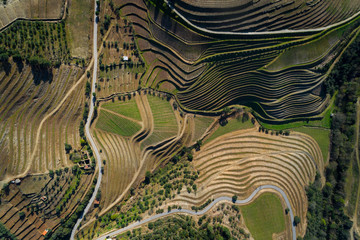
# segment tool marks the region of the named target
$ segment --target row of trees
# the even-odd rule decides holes
[[[70,55],[70,51],[68,48],[67,38],[66,37],[65,22],[57,23],[34,22],[24,21],[16,21],[11,27],[0,33],[0,47],[6,48],[11,53],[12,51],[19,55],[24,56],[21,58],[29,60],[32,57],[44,58],[49,61],[51,60],[54,65],[61,63],[61,60],[69,59]]]
[[[346,194],[345,191],[346,174],[350,163],[355,156],[354,145],[356,114],[356,102],[359,95],[358,91],[359,87],[359,80],[358,76],[360,72],[358,67],[360,64],[360,38],[358,38],[349,47],[344,54],[325,83],[328,92],[331,93],[338,89],[338,94],[335,102],[337,111],[333,117],[331,127],[331,143],[330,162],[325,172],[326,176],[326,183],[323,188],[318,174],[314,183],[310,185],[307,190],[307,194],[309,202],[308,217],[308,227],[304,239],[326,239],[335,240],[349,239],[352,223],[349,218],[344,212]]]
[[[97,181],[97,178],[94,178],[91,189],[89,191],[79,205],[74,213],[54,232],[49,231],[46,235],[44,239],[57,240],[61,240],[70,239],[71,232],[78,219],[83,213],[84,210],[92,195],[95,188],[95,185]]]

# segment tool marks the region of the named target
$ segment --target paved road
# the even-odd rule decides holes
[[[104,240],[110,236],[115,236],[125,232],[133,228],[135,228],[141,225],[155,220],[166,216],[170,214],[179,213],[185,213],[193,215],[202,215],[212,208],[215,204],[221,201],[232,201],[231,197],[219,197],[209,204],[207,207],[200,211],[196,212],[190,210],[184,209],[174,209],[169,212],[166,212],[152,216],[148,218],[134,223],[124,228],[118,229],[109,233],[100,236],[97,240]],[[289,212],[291,220],[292,236],[292,240],[296,240],[296,229],[293,224],[294,218],[293,212],[289,201],[286,195],[283,190],[276,186],[270,185],[264,185],[259,187],[247,198],[243,200],[237,200],[236,203],[241,204],[245,204],[251,201],[256,195],[260,190],[267,189],[271,189],[276,191],[280,193],[286,202],[287,206],[290,210]]]
[[[75,234],[83,218],[89,210],[93,203],[100,186],[102,178],[101,167],[101,161],[100,154],[91,135],[90,130],[90,125],[94,110],[95,98],[91,96],[92,101],[90,107],[88,118],[85,127],[85,132],[87,139],[91,146],[93,152],[97,161],[98,169],[98,176],[96,185],[92,196],[89,202],[84,211],[83,215],[79,218],[74,227],[71,234],[71,240],[74,240]],[[94,93],[96,89],[95,86],[97,75],[98,56],[97,51],[97,30],[98,24],[97,24],[95,12],[96,12],[96,1],[94,1],[94,11],[93,44],[93,57],[94,61],[93,70],[92,89],[92,93]]]
[[[168,0],[164,0],[167,4],[171,10],[172,10],[183,20],[188,24],[193,27],[203,32],[209,33],[211,34],[232,35],[244,36],[249,35],[262,35],[266,34],[273,35],[287,33],[305,33],[318,32],[339,26],[354,19],[358,16],[360,15],[360,11],[356,13],[352,16],[342,21],[323,27],[311,29],[304,29],[292,30],[288,29],[272,31],[250,32],[237,32],[219,31],[215,31],[200,27],[194,24],[190,21],[173,7],[169,2]]]

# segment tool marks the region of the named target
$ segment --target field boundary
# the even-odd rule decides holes
[[[0,33],[7,29],[8,28],[14,23],[17,21],[31,21],[35,22],[39,21],[44,22],[60,22],[65,19],[67,15],[66,16],[66,12],[68,5],[68,1],[70,0],[64,0],[64,5],[62,17],[58,18],[40,18],[36,19],[32,18],[26,18],[20,17],[16,18],[12,21],[8,23],[8,24],[4,26],[0,29]]]

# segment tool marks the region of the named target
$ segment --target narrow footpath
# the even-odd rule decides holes
[[[82,215],[77,221],[72,231],[70,239],[74,240],[75,234],[83,218],[89,210],[93,203],[100,187],[101,182],[102,178],[101,165],[101,161],[100,154],[97,148],[90,132],[90,128],[91,120],[93,116],[94,109],[94,105],[96,101],[95,97],[91,95],[91,100],[89,113],[85,127],[85,132],[88,142],[89,142],[93,152],[97,161],[97,165],[98,173],[97,182],[92,196]],[[97,77],[98,54],[97,53],[97,30],[98,26],[96,14],[95,15],[97,8],[96,4],[96,0],[94,0],[94,15],[93,38],[93,55],[94,63],[93,68],[92,89],[92,95],[96,90],[95,85]]]

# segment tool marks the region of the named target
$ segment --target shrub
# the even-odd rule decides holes
[[[20,213],[19,211],[19,216],[21,220],[24,220],[25,218],[25,214],[22,210]]]
[[[294,223],[293,221],[294,226],[297,226],[300,222],[300,220],[301,222],[300,217],[296,216],[294,218]]]
[[[69,144],[65,143],[65,150],[67,154],[72,150],[72,146]]]
[[[51,65],[50,61],[49,61],[42,57],[38,56],[34,56],[29,58],[29,64],[33,67],[40,69],[46,69],[50,67]]]

